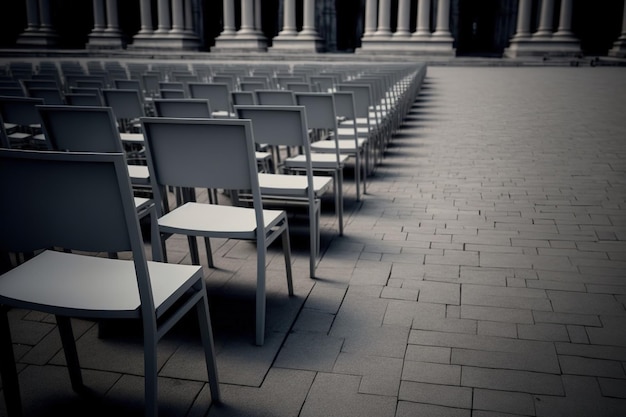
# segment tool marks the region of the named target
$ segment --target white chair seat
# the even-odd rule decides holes
[[[160,229],[165,232],[185,234],[192,230],[199,235],[205,235],[210,234],[211,237],[218,237],[248,239],[253,239],[256,235],[256,223],[255,210],[251,208],[199,203],[187,203],[162,216],[158,221]],[[272,228],[283,220],[285,211],[263,209],[265,229]]]
[[[143,165],[128,165],[129,175],[131,179],[133,184],[139,184],[150,185],[150,179],[149,170],[147,166]]]
[[[7,272],[0,281],[0,293],[5,297],[14,300],[24,300],[37,305],[37,309],[41,310],[46,306],[50,306],[51,312],[59,307],[67,309],[76,309],[78,313],[86,311],[90,313],[108,312],[126,317],[137,315],[140,301],[134,264],[125,260],[104,258],[52,251],[44,251],[33,259]],[[148,261],[148,268],[153,291],[153,297],[156,309],[166,308],[186,290],[197,281],[196,275],[201,274],[201,267]]]
[[[342,167],[349,158],[349,155],[340,155],[339,164],[334,153],[311,153],[311,164],[314,171],[317,169],[338,169]],[[286,167],[294,169],[305,169],[306,163],[306,155],[297,155],[286,159],[285,159],[284,163]]]
[[[311,149],[317,152],[324,152],[322,151],[334,152],[336,146],[334,140],[324,140],[320,141],[314,142],[311,145]],[[356,152],[357,150],[354,140],[343,140],[340,135],[339,146],[340,153],[349,152]],[[368,139],[362,138],[358,138],[357,141],[359,150],[366,145]],[[354,131],[351,128],[350,131]]]
[[[120,135],[120,139],[124,142],[138,144],[143,144],[144,140],[143,134],[141,133],[133,133],[121,132]]]
[[[259,173],[258,175],[261,192],[262,195],[270,195],[277,193],[283,196],[302,198],[308,197],[306,191],[308,187],[307,181],[307,177],[303,175],[273,174]],[[332,187],[332,178],[324,176],[313,176],[313,186],[316,197],[320,197]]]

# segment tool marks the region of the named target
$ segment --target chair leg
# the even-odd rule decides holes
[[[287,282],[288,288],[288,292],[290,296],[294,295],[292,274],[291,259],[291,252],[289,232],[288,226],[286,223],[285,228],[282,234],[282,246],[284,255],[286,271]]]
[[[21,400],[16,367],[9,324],[7,314],[7,308],[0,305],[0,373],[2,380],[5,402],[8,416],[15,417],[20,417],[22,414]]]
[[[70,377],[72,387],[75,392],[79,392],[84,389],[80,366],[74,337],[71,324],[71,320],[70,317],[55,315],[61,339]]]
[[[187,236],[190,253],[192,265],[200,265],[200,261],[198,251],[198,245],[197,240],[195,236]]]
[[[158,339],[156,333],[156,329],[149,330],[145,329],[146,324],[144,322],[144,402],[144,413],[145,417],[158,417],[158,381],[157,358],[157,343]]]
[[[261,346],[264,344],[265,328],[266,304],[266,248],[263,240],[257,238],[257,278],[256,301],[256,312],[255,316],[256,324],[256,345]]]
[[[343,167],[340,167],[336,173],[337,184],[336,199],[336,209],[338,218],[339,228],[339,235],[343,236],[344,232],[343,213]]]
[[[212,401],[217,403],[221,402],[221,395],[218,379],[218,373],[215,356],[215,352],[213,336],[206,293],[206,289],[202,281],[202,287],[200,290],[203,294],[201,298],[196,305],[196,309],[198,316],[202,343],[204,348],[206,366],[207,370],[209,386],[211,393]]]
[[[204,239],[207,257],[208,265],[210,268],[214,268],[214,263],[213,259],[211,246],[209,237],[205,237]]]

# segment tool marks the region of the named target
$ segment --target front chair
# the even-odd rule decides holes
[[[263,345],[265,336],[266,274],[266,256],[268,245],[281,236],[285,263],[289,296],[293,294],[291,255],[287,217],[284,210],[264,210],[262,204],[255,155],[255,147],[250,120],[222,119],[204,119],[155,117],[141,119],[146,141],[147,158],[155,201],[168,201],[161,195],[170,187],[185,189],[206,188],[210,189],[249,190],[253,200],[252,208],[195,202],[193,198],[164,214],[165,207],[157,206],[158,227],[162,234],[184,234],[190,239],[192,263],[200,264],[195,244],[191,244],[199,236],[204,237],[209,267],[213,266],[210,238],[224,238],[256,241],[257,260],[256,317],[256,345]]]
[[[140,320],[143,330],[145,381],[145,415],[153,417],[158,415],[157,396],[158,371],[157,364],[157,342],[182,318],[194,308],[198,316],[212,400],[218,403],[220,395],[206,290],[201,267],[147,261],[125,160],[123,153],[93,153],[11,150],[0,150],[0,186],[5,204],[0,204],[0,253],[35,252],[35,256],[0,275],[0,367],[8,414],[17,416],[21,414],[21,402],[7,314],[7,308],[18,308],[54,314],[60,333],[72,387],[77,393],[84,388],[70,318],[93,319],[129,319]],[[95,254],[109,252],[130,252],[131,260],[109,259]]]

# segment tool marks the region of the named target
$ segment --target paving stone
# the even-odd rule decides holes
[[[341,353],[338,358],[333,369],[333,373],[343,373],[353,375],[361,375],[362,377],[359,389],[359,393],[379,395],[398,396],[403,363],[403,359],[345,353]]]
[[[318,371],[331,371],[339,354],[344,342],[342,338],[316,333],[294,333],[289,334],[274,363],[274,366],[285,368]]]
[[[445,385],[430,384],[408,381],[402,381],[398,398],[399,401],[409,401],[417,403],[431,404],[455,408],[463,408],[468,409],[472,407],[472,389],[468,388]]]
[[[493,369],[464,366],[462,374],[461,385],[463,386],[496,390],[512,391],[531,394],[559,395],[563,395],[564,391],[561,377],[557,375],[517,370]]]
[[[523,393],[512,392],[508,392],[496,390],[474,389],[473,396],[473,409],[524,415],[535,415],[535,410],[534,401],[532,395]]]
[[[422,416],[422,415],[434,417],[470,417],[472,414],[470,409],[463,409],[447,407],[429,404],[417,403],[405,401],[399,401],[395,417],[403,417]]]
[[[405,360],[402,375],[402,380],[427,383],[449,385],[453,385],[458,386],[461,381],[461,366],[450,364],[446,364],[426,362],[418,362]]]

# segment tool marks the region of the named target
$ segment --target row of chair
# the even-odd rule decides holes
[[[293,294],[288,216],[284,208],[269,208],[266,199],[272,195],[276,203],[299,200],[308,206],[310,241],[310,276],[314,276],[319,247],[320,197],[340,180],[313,174],[313,147],[327,152],[326,166],[331,170],[346,162],[343,141],[355,148],[369,144],[380,153],[408,109],[407,102],[416,96],[424,72],[417,68],[408,68],[399,74],[383,72],[349,86],[367,85],[377,101],[369,104],[362,118],[358,115],[355,90],[338,86],[334,93],[294,93],[295,104],[235,104],[229,117],[215,118],[210,99],[154,100],[155,115],[129,119],[121,124],[113,106],[46,105],[40,101],[35,107],[39,120],[38,133],[46,151],[28,149],[0,149],[0,185],[11,204],[0,205],[0,252],[38,254],[15,265],[0,277],[0,327],[3,388],[9,413],[19,414],[20,402],[6,307],[28,308],[56,314],[73,388],[79,391],[83,386],[69,318],[140,318],[144,327],[146,415],[157,415],[156,342],[189,310],[195,308],[199,317],[212,399],[219,402],[220,396],[205,285],[201,266],[167,264],[166,240],[173,234],[188,235],[191,253],[197,236],[205,239],[209,267],[214,265],[210,248],[210,238],[254,240],[257,248],[257,267],[255,343],[263,345],[265,333],[265,265],[269,244],[281,237],[288,292]],[[134,134],[140,136],[152,194],[150,199],[141,200],[134,194],[130,163],[122,134]],[[302,154],[278,153],[274,166],[299,170],[305,175],[290,175],[285,172],[259,172],[258,154],[260,146],[302,150]],[[194,191],[199,188],[229,190],[230,204],[196,202]],[[145,259],[139,219],[150,218],[153,261]],[[2,138],[6,138],[13,127],[0,106]],[[349,98],[355,113],[342,115],[337,109],[343,98]],[[130,251],[130,261],[116,259],[115,252]],[[51,202],[41,214],[39,201]],[[105,256],[86,256],[83,252],[109,254]],[[6,139],[1,146],[9,148],[13,145]]]

